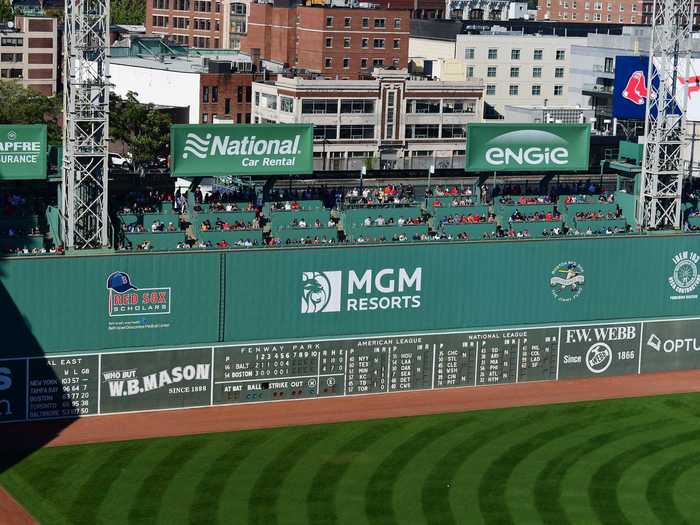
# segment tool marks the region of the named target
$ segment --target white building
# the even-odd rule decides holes
[[[315,169],[360,169],[370,158],[373,167],[426,168],[432,164],[440,168],[463,167],[466,123],[482,121],[484,84],[479,80],[444,81],[410,80],[406,70],[375,70],[374,80],[323,80],[279,77],[274,81],[253,83],[252,121],[260,123],[313,123],[315,137],[314,154],[317,159]]]
[[[465,61],[467,78],[483,79],[485,86],[485,102],[502,115],[506,105],[569,105],[569,88],[571,80],[572,45],[585,45],[586,38],[578,37],[563,37],[548,35],[526,35],[519,33],[508,32],[504,33],[463,34],[456,37],[456,57]]]

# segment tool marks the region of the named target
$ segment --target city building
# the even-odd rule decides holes
[[[310,123],[314,125],[315,170],[359,170],[369,162],[374,167],[418,169],[426,169],[431,165],[441,168],[463,168],[466,123],[482,121],[484,83],[477,79],[447,82],[424,80],[412,80],[406,70],[376,69],[372,78],[363,80],[334,80],[279,77],[273,81],[253,83],[253,101],[252,114],[254,123]]]
[[[175,108],[187,108],[189,123],[251,123],[252,82],[262,77],[254,72],[250,57],[233,52],[223,51],[204,54],[190,49],[174,49],[155,39],[141,43],[134,42],[134,48],[113,48],[110,69],[113,92],[121,96],[133,91],[140,102]],[[147,45],[152,51],[147,54],[139,51]],[[156,44],[160,44],[164,48],[159,52]]]
[[[327,7],[323,6],[296,6],[278,3],[251,3],[248,21],[247,35],[241,40],[241,53],[255,54],[258,50],[262,59],[278,63],[286,67],[313,72],[326,78],[357,79],[370,77],[374,68],[406,68],[408,64],[408,49],[410,29],[410,18],[408,10]]]
[[[643,24],[643,0],[538,0],[537,9],[537,19],[554,22],[612,23],[619,24]]]
[[[49,17],[33,17],[17,16],[14,21],[0,25],[0,80],[14,80],[44,95],[51,96],[55,95],[57,91],[59,78],[58,70],[59,58],[59,45],[57,29],[57,19]]]
[[[485,101],[497,115],[502,115],[506,105],[514,104],[535,106],[542,105],[564,105],[569,103],[569,88],[571,77],[571,47],[576,44],[585,45],[586,39],[582,37],[563,37],[547,35],[527,35],[511,32],[458,35],[456,39],[456,58],[465,60],[467,78],[483,79],[485,86]]]
[[[223,48],[222,42],[223,2],[219,0],[147,0],[146,5],[146,30],[148,34],[161,37],[167,37],[178,44],[190,46],[196,48]]]
[[[517,19],[528,19],[528,1],[498,0],[448,0],[447,5],[447,18],[454,19],[461,19],[473,21],[489,20],[492,21],[503,21]]]

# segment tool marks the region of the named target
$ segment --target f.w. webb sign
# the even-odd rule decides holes
[[[588,169],[590,140],[590,127],[586,124],[501,124],[477,123],[468,125],[466,152],[465,171],[491,172],[498,171],[575,171]]]
[[[234,125],[216,124],[214,125],[172,125],[171,130],[171,175],[184,177],[207,176],[302,174],[313,173],[313,127],[309,124],[274,124]]]

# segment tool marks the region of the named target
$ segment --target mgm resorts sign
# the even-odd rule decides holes
[[[255,175],[261,176],[302,174],[310,174],[313,170],[313,126],[308,124],[271,124],[235,125],[216,124],[212,125],[172,125],[171,130],[171,175],[181,177]]]
[[[465,171],[478,172],[517,171],[584,171],[588,169],[590,140],[590,126],[586,124],[503,124],[477,123],[467,125],[467,137]]]

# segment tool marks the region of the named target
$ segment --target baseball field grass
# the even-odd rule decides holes
[[[310,524],[428,524],[437,525],[491,523],[608,524],[699,523],[700,511],[700,394],[556,405],[362,422],[41,449],[0,475],[0,482],[43,524],[142,523],[211,523],[273,525]]]

